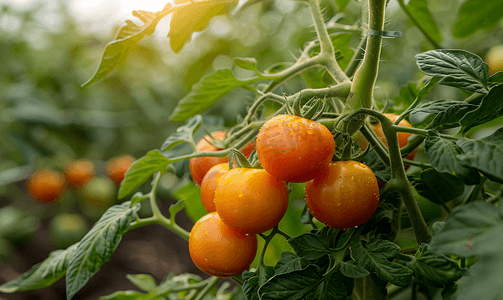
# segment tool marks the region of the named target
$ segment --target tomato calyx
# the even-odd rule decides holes
[[[290,100],[285,96],[286,103],[285,108],[288,114],[298,116],[306,119],[315,121],[319,119],[325,111],[327,106],[326,105],[326,99],[323,99],[314,97],[308,100],[305,104],[301,106],[301,92],[292,100]]]

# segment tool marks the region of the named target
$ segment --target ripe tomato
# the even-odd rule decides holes
[[[107,162],[106,169],[108,175],[113,181],[116,185],[120,185],[120,184],[124,178],[124,175],[135,160],[134,156],[128,155],[123,155],[121,156],[115,157],[111,159]]]
[[[323,124],[292,115],[278,115],[267,121],[261,128],[257,136],[257,152],[260,162],[264,169],[276,178],[283,181],[294,182],[303,182],[308,181],[316,177],[320,170],[325,167],[331,162],[335,151],[335,144],[333,135]]]
[[[408,142],[408,138],[412,135],[411,133],[399,132],[397,136],[398,136],[398,141],[400,148],[406,146]],[[382,127],[380,123],[372,125],[373,129],[382,142],[387,146],[387,144]],[[367,147],[368,143],[366,139],[359,132],[356,137],[357,143],[363,150]],[[410,153],[405,157],[406,159],[413,160],[417,153],[417,148]],[[383,114],[394,122],[398,119],[398,115],[389,113],[391,114]],[[404,119],[398,125],[412,128],[413,127],[408,121]]]
[[[207,172],[202,181],[201,186],[200,192],[203,205],[208,212],[212,212],[216,211],[215,202],[214,203],[215,195],[215,191],[218,184],[218,180],[229,171],[228,163],[223,163],[214,166]]]
[[[95,168],[94,163],[89,160],[79,160],[70,163],[66,165],[64,172],[67,180],[72,186],[76,188],[80,188],[84,186],[95,174]]]
[[[305,191],[307,207],[313,216],[321,222],[333,228],[342,229],[360,225],[367,221],[374,214],[379,202],[379,187],[375,176],[371,169],[361,163],[353,161],[339,161],[332,163],[321,171],[318,177],[306,183]]]
[[[271,229],[278,224],[286,212],[288,205],[288,189],[286,183],[275,178],[263,169],[236,168],[229,171],[219,180],[215,193],[215,203],[216,209],[221,218],[224,223],[233,228],[242,232],[259,234]]]
[[[189,163],[190,173],[192,178],[197,184],[201,185],[204,177],[211,167],[218,164],[228,162],[229,157],[197,157],[190,159]],[[207,142],[211,140],[210,136],[205,136],[196,144],[196,148],[201,152],[213,152],[218,151],[222,149],[216,147]],[[240,150],[247,158],[254,151],[255,147],[253,143],[248,143]],[[223,140],[225,137],[225,131],[220,131],[218,132],[213,132],[212,135],[215,139]]]
[[[189,250],[191,258],[197,267],[208,274],[220,277],[229,277],[240,273],[247,269],[253,261],[257,251],[257,240],[256,235],[250,235],[242,233],[231,228],[222,222],[218,214],[214,212],[204,216],[195,223],[190,233],[189,242]]]
[[[39,202],[43,203],[56,202],[62,194],[66,187],[66,183],[64,175],[62,173],[48,169],[43,169],[34,173],[29,180],[27,184],[27,189],[30,194],[33,198]]]

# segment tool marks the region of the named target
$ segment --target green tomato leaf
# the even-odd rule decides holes
[[[467,269],[462,269],[455,260],[451,259],[444,255],[435,253],[429,250],[429,244],[421,244],[415,255],[415,260],[408,262],[406,266],[414,271],[414,277],[415,277],[427,285],[439,288],[447,286],[450,283],[454,282],[463,276],[467,271]]]
[[[259,288],[258,292],[262,300],[277,299],[287,300],[300,299],[337,300],[339,299],[344,300],[352,293],[352,283],[339,272],[334,272],[324,275],[324,270],[316,265],[309,265],[306,269],[280,275],[273,276],[272,278]]]
[[[457,155],[463,154],[455,143],[449,140],[441,138],[437,131],[429,130],[428,135],[425,141],[425,150],[428,160],[437,171],[442,172],[451,173],[453,170],[457,176],[462,179],[464,183],[471,185],[476,184],[480,181],[480,176],[476,170],[468,166],[462,161],[458,159]]]
[[[351,245],[351,255],[358,265],[366,269],[371,272],[375,272],[380,278],[398,286],[407,287],[410,283],[413,271],[397,263],[390,262],[386,259],[394,257],[400,251],[400,247],[397,245],[387,240],[376,240],[368,244],[367,244],[365,248],[359,239],[353,239]]]
[[[349,2],[351,0],[335,0],[337,7],[340,12],[344,11],[344,10],[346,6]]]
[[[410,82],[406,84],[406,85],[401,87],[399,91],[399,95],[393,101],[394,105],[393,109],[396,111],[402,111],[404,110],[412,104],[416,98],[419,92],[418,82]]]
[[[220,69],[214,73],[203,77],[199,82],[193,85],[191,91],[179,101],[169,118],[173,121],[178,122],[183,122],[197,114],[202,113],[211,107],[222,97],[235,88],[251,84],[259,80],[259,78],[257,77],[245,80],[240,80],[236,78],[231,70],[227,69]]]
[[[148,180],[153,174],[157,172],[161,172],[161,176],[165,173],[167,168],[173,161],[169,159],[164,156],[157,150],[152,150],[142,157],[134,162],[125,174],[124,179],[121,183],[118,198],[121,199],[128,195],[135,189]]]
[[[139,203],[134,208],[130,208],[130,202],[125,202],[122,204],[111,207],[107,211],[97,222],[78,244],[68,263],[68,270],[66,276],[66,287],[67,299],[71,299],[88,281],[93,275],[99,271],[100,266],[108,261],[118,245],[124,233],[128,231],[131,222],[135,221],[136,214],[140,207]]]
[[[472,104],[466,103],[455,104],[450,106],[444,111],[438,113],[433,120],[431,128],[438,129],[445,129],[458,127],[461,125],[460,120],[467,114],[477,108],[477,106]]]
[[[294,238],[288,239],[287,241],[294,250],[296,254],[300,257],[311,260],[317,259],[325,255],[333,252],[333,250],[329,248],[329,246],[327,238],[323,236],[310,233],[306,233]]]
[[[234,64],[240,68],[244,69],[249,70],[255,71],[257,67],[257,62],[255,58],[234,58]]]
[[[503,10],[503,1],[501,0],[482,1],[478,0],[466,0],[463,4],[458,14],[458,17],[453,29],[453,37],[460,38],[466,37],[474,33],[480,29],[490,29],[497,25],[503,16],[502,12]]]
[[[427,0],[410,0],[406,6],[415,21],[417,21],[421,27],[425,30],[432,39],[437,42],[442,42],[442,37],[438,27],[430,12],[428,8],[428,4]]]
[[[500,71],[490,76],[488,83],[493,83],[499,85],[503,84],[503,71]]]
[[[305,269],[309,265],[309,261],[306,258],[300,257],[290,252],[283,252],[280,259],[274,268],[275,270],[275,274],[278,275],[289,273]]]
[[[461,148],[464,154],[458,155],[458,158],[469,166],[475,168],[491,180],[503,183],[503,128],[500,128],[490,136],[477,140],[467,140],[461,139],[457,141],[457,145]]]
[[[432,101],[424,103],[418,106],[411,111],[411,114],[419,113],[423,113],[436,114],[443,112],[453,105],[455,105],[466,104],[471,105],[467,103],[462,101],[454,100],[434,100],[436,101]]]
[[[357,264],[356,263],[355,261],[351,260],[349,261],[340,263],[340,270],[343,275],[350,278],[362,278],[367,276],[370,275],[369,271],[363,267]]]
[[[127,291],[118,291],[114,293],[107,296],[103,296],[98,299],[100,300],[142,300],[147,299],[148,295],[135,291],[129,290]],[[155,299],[157,298],[153,298],[151,299]]]
[[[133,11],[133,16],[137,17],[144,23],[141,27],[130,20],[127,20],[125,25],[122,26],[112,42],[108,43],[102,56],[100,64],[91,78],[80,86],[87,87],[102,79],[112,72],[116,67],[124,62],[129,52],[144,36],[152,34],[160,20],[170,13],[172,5],[169,2],[162,11],[154,13],[140,10],[138,11]]]
[[[461,119],[460,123],[463,127],[463,132],[467,132],[469,129],[492,120],[498,117],[503,115],[503,101],[501,100],[503,97],[503,85],[499,85],[491,89],[488,94],[483,97],[482,101],[478,107],[467,114]]]
[[[461,300],[476,299],[495,299],[497,295],[503,292],[503,278],[500,273],[503,268],[503,255],[501,251],[503,247],[503,206],[497,206],[481,201],[476,201],[455,208],[441,231],[435,235],[432,241],[430,250],[439,253],[447,253],[457,255],[463,257],[469,257],[476,256],[477,260],[476,264],[470,268],[470,275],[463,278],[459,291],[456,298]]]
[[[243,292],[248,300],[260,300],[258,292],[259,287],[263,285],[265,282],[275,275],[275,271],[273,267],[259,264],[259,266],[255,272],[244,271],[243,275],[243,279],[246,281],[243,284]]]
[[[50,253],[48,258],[42,262],[33,266],[30,270],[24,273],[16,279],[7,282],[0,286],[0,292],[7,293],[21,292],[40,289],[50,286],[61,279],[66,273],[69,261],[77,248],[77,243],[64,250],[57,250]]]
[[[177,128],[176,133],[172,134],[167,138],[159,150],[163,151],[167,151],[182,143],[192,141],[194,134],[199,128],[201,126],[202,120],[201,115],[196,115],[185,122],[183,126]]]
[[[185,200],[185,211],[188,217],[194,222],[195,222],[208,213],[204,207],[201,198],[200,193],[200,189],[190,180],[184,180],[179,183],[175,189],[172,195],[173,199],[178,200]]]
[[[449,173],[441,173],[433,169],[427,169],[421,172],[421,181],[417,182],[416,189],[420,195],[435,203],[442,205],[451,200],[462,195],[464,191],[464,184],[459,178]]]
[[[126,277],[136,286],[142,290],[146,292],[150,292],[155,290],[157,286],[155,279],[150,275],[148,274],[127,274]]]
[[[432,50],[422,53],[416,55],[417,65],[422,72],[428,75],[442,78],[439,82],[439,84],[445,85],[481,93],[487,93],[488,89],[487,85],[489,77],[488,72],[488,65],[478,56],[465,50],[447,50],[441,49],[439,50]]]
[[[148,195],[145,195],[141,192],[136,192],[132,197],[130,201],[131,201],[131,207],[132,207],[138,203],[139,203],[150,198],[149,197]]]

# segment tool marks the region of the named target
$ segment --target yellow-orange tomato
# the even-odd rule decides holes
[[[499,45],[491,48],[487,53],[485,58],[485,62],[489,65],[489,74],[492,75],[500,71],[503,71],[503,45]]]
[[[229,277],[241,273],[248,268],[254,259],[257,251],[257,240],[256,235],[250,235],[242,233],[231,228],[222,222],[218,214],[214,212],[206,215],[197,221],[190,232],[189,243],[189,250],[191,258],[197,267],[208,274],[220,277]]]
[[[214,203],[215,195],[215,191],[218,184],[218,180],[229,171],[228,163],[223,163],[214,166],[207,172],[202,181],[201,186],[200,192],[203,205],[208,212],[212,212],[216,211],[215,202]]]
[[[408,142],[408,138],[413,134],[404,132],[399,132],[397,136],[398,137],[398,141],[400,148],[405,147]],[[382,142],[387,146],[387,144],[382,127],[380,123],[372,125],[373,129]],[[358,133],[357,140],[357,144],[363,149],[367,148],[368,143],[366,139]],[[413,160],[417,152],[417,147],[405,157],[406,159]],[[387,114],[383,114],[394,122],[398,119],[399,115],[389,113]],[[408,121],[404,119],[397,125],[401,126],[408,127],[412,128],[413,127]]]
[[[124,175],[135,160],[134,156],[128,155],[123,155],[121,156],[115,157],[111,159],[107,162],[106,169],[109,177],[113,180],[116,185],[120,185],[120,184],[124,178]]]
[[[229,157],[211,157],[197,157],[190,159],[189,164],[190,173],[192,178],[197,184],[201,185],[203,179],[205,175],[209,170],[213,166],[222,163],[228,162]],[[201,152],[215,152],[223,149],[221,149],[216,147],[207,142],[212,140],[209,136],[204,136],[196,145],[197,150]],[[248,143],[240,150],[247,158],[254,151],[255,147],[253,143]],[[223,140],[225,137],[225,131],[220,131],[218,132],[212,132],[213,137],[218,140]]]
[[[41,169],[33,174],[29,180],[27,184],[27,189],[30,194],[33,198],[39,202],[44,203],[55,202],[59,199],[66,187],[66,183],[64,175],[62,173],[48,169]]]
[[[223,222],[235,229],[247,233],[262,233],[271,229],[278,224],[286,212],[288,205],[288,189],[286,183],[275,178],[263,169],[236,168],[227,172],[219,181],[215,193],[215,203],[216,209]]]
[[[95,167],[93,162],[89,160],[79,160],[70,163],[66,165],[64,172],[67,180],[72,186],[76,188],[80,188],[84,186],[95,174]]]
[[[335,142],[332,134],[325,126],[320,123],[292,115],[278,115],[265,122],[261,128],[257,136],[257,153],[261,164],[264,169],[276,178],[283,181],[292,182],[305,182],[315,178],[321,169],[327,166],[332,160],[335,150]]]
[[[318,177],[306,183],[305,192],[307,207],[313,216],[321,222],[333,228],[340,229],[348,228],[362,224],[372,217],[379,203],[379,187],[375,176],[371,169],[361,163],[353,161],[337,161],[324,168]]]

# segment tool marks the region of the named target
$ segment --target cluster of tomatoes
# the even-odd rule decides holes
[[[65,192],[68,186],[73,189],[78,190],[88,199],[98,206],[100,198],[98,194],[103,194],[100,190],[105,190],[104,185],[119,185],[123,179],[125,173],[135,159],[129,155],[123,155],[111,159],[107,162],[106,171],[109,179],[105,177],[95,176],[95,166],[92,161],[85,159],[71,162],[66,165],[64,169],[64,174],[60,172],[46,168],[38,170],[32,174],[27,183],[27,189],[30,195],[37,201],[41,203],[46,203],[57,202]]]
[[[257,155],[263,169],[243,168],[229,169],[228,158],[203,157],[191,159],[190,168],[193,179],[201,186],[201,196],[204,206],[209,213],[196,222],[190,233],[189,244],[190,255],[197,267],[209,274],[221,277],[233,276],[246,270],[254,259],[257,249],[257,235],[275,227],[283,217],[288,207],[288,188],[286,182],[302,183],[306,182],[305,195],[307,207],[314,217],[328,226],[339,229],[343,229],[361,225],[373,215],[379,203],[379,187],[374,173],[364,164],[354,161],[333,161],[335,150],[334,136],[323,124],[293,115],[278,115],[265,122],[257,135],[256,146]],[[214,151],[221,150],[202,139],[196,147],[201,151]],[[241,151],[248,156],[253,150],[253,145],[249,144]],[[213,134],[219,139],[224,139],[225,133]]]

